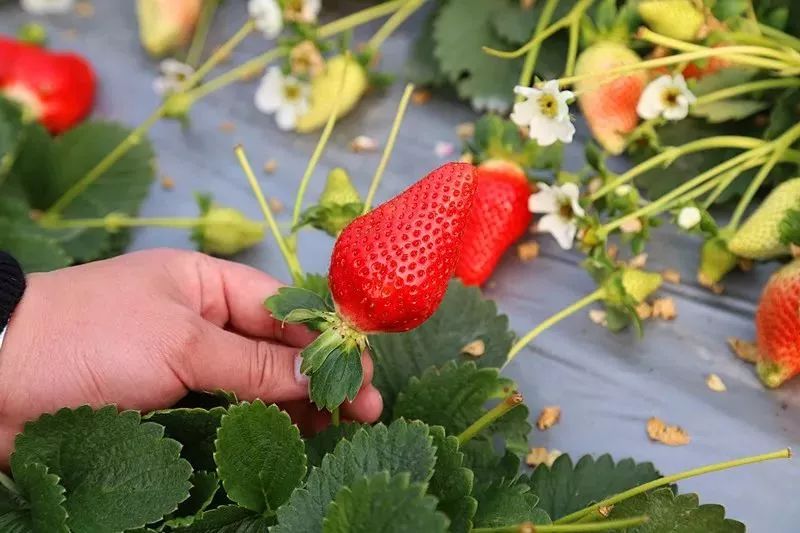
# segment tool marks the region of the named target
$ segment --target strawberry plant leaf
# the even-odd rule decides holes
[[[610,455],[606,454],[596,459],[589,455],[583,456],[574,466],[570,457],[565,454],[557,458],[551,467],[541,464],[530,475],[529,484],[532,490],[539,498],[539,507],[547,511],[550,517],[555,520],[584,508],[607,497],[661,477],[659,473],[650,462],[636,464],[632,459],[624,459],[615,464]]]
[[[217,433],[222,417],[228,411],[222,407],[212,407],[211,409],[193,408],[176,408],[152,412],[143,418],[164,426],[166,436],[177,441],[182,444],[181,456],[191,463],[196,470],[216,471],[216,464],[213,457]]]
[[[476,527],[488,528],[505,526],[527,522],[539,525],[551,524],[551,520],[546,511],[537,507],[538,498],[525,483],[514,481],[503,481],[493,483],[476,493],[478,505],[474,520]]]
[[[351,440],[355,433],[364,426],[358,423],[343,422],[338,425],[331,425],[305,441],[305,450],[309,467],[315,466],[316,467],[320,466],[324,457],[329,453],[333,452],[337,444],[342,440]]]
[[[266,533],[274,522],[270,519],[247,509],[233,505],[226,505],[203,513],[191,524],[180,527],[171,528],[170,531],[176,533]]]
[[[518,477],[521,461],[519,456],[509,450],[505,450],[501,456],[497,453],[493,442],[486,440],[477,440],[473,439],[460,448],[464,456],[464,466],[470,469],[474,475],[474,492],[481,490],[488,485],[502,481],[509,481],[514,480]]]
[[[36,463],[30,463],[17,466],[13,471],[14,479],[21,490],[21,495],[27,502],[30,510],[32,530],[56,533],[67,533],[67,512],[63,505],[65,498],[64,494],[65,490],[59,483],[58,475],[49,474],[46,466]]]
[[[608,519],[619,519],[645,515],[649,517],[649,521],[641,525],[626,529],[624,533],[655,533],[667,531],[674,533],[744,533],[745,525],[735,520],[725,518],[725,510],[721,505],[711,504],[699,505],[699,500],[696,494],[675,495],[670,488],[662,488],[635,496],[614,505]]]
[[[63,409],[54,414],[45,414],[36,421],[27,423],[22,434],[17,437],[11,461],[12,470],[16,471],[28,464],[37,463],[47,466],[50,473],[60,476],[67,498],[64,506],[68,514],[67,526],[75,533],[115,531],[137,528],[160,519],[173,510],[189,495],[191,467],[188,462],[179,457],[180,445],[171,439],[163,438],[163,427],[152,423],[141,423],[140,415],[134,411],[117,412],[113,405],[95,411],[85,406],[73,410]]]
[[[779,225],[780,239],[783,244],[794,244],[796,245],[800,244],[800,210],[796,209],[789,209],[785,214]]]
[[[438,61],[433,52],[435,45],[433,34],[434,24],[439,11],[433,11],[427,18],[415,40],[408,57],[405,68],[407,77],[416,85],[440,87],[446,84],[447,79],[441,71]]]
[[[692,106],[691,112],[692,116],[705,118],[710,123],[718,123],[733,120],[740,120],[772,106],[771,102],[754,100],[738,99],[730,99]]]
[[[32,522],[28,505],[20,496],[9,491],[4,485],[0,484],[0,531],[11,533],[33,533]]]
[[[401,473],[390,477],[388,472],[381,472],[372,476],[358,481],[351,486],[342,488],[328,508],[323,524],[323,533],[363,533],[382,532],[387,533],[416,532],[445,533],[448,529],[448,518],[436,510],[437,500],[433,497],[425,494],[425,485],[421,483],[410,483],[409,473]]]
[[[800,88],[786,89],[776,100],[770,114],[769,124],[764,134],[765,139],[771,140],[776,138],[800,121]]]
[[[217,438],[215,458],[218,475],[229,498],[244,507],[257,512],[273,511],[286,501],[296,486],[300,484],[306,473],[306,460],[303,443],[298,430],[287,414],[274,405],[266,406],[260,399],[250,403],[244,402],[237,406],[231,406],[222,419]]]
[[[312,291],[323,299],[328,307],[332,308],[330,291],[327,276],[318,274],[307,274],[303,280],[302,288]]]
[[[472,519],[477,507],[477,501],[471,496],[473,485],[474,473],[463,466],[464,454],[460,452],[458,438],[451,435],[446,435],[443,426],[432,426],[430,430],[436,450],[436,461],[435,470],[429,484],[428,491],[438,499],[438,509],[450,518],[450,533],[467,533],[472,530]]]
[[[479,367],[500,367],[504,363],[515,334],[509,330],[507,316],[499,314],[495,302],[483,298],[479,289],[465,286],[458,280],[452,280],[439,308],[434,315],[419,327],[404,333],[377,335],[371,335],[370,340],[375,368],[373,382],[383,395],[386,417],[391,414],[398,393],[406,387],[412,376],[421,376],[425,370],[433,366],[440,366],[450,360],[473,361]],[[477,359],[461,352],[465,345],[477,340],[484,342],[484,354]]]
[[[440,68],[454,86],[461,98],[470,100],[475,109],[488,109],[502,112],[508,110],[513,100],[512,88],[517,83],[522,63],[522,59],[500,60],[483,52],[482,46],[503,49],[509,48],[509,44],[498,36],[493,27],[492,21],[499,11],[513,9],[511,0],[501,0],[489,2],[482,0],[460,0],[443,4],[434,25],[433,36],[435,41],[434,54],[439,61]]]
[[[7,174],[13,162],[15,155],[23,129],[22,112],[21,107],[6,99],[0,96],[0,185],[2,185]]]
[[[21,265],[26,273],[41,272],[66,267],[73,263],[72,259],[55,239],[42,234],[35,230],[28,229],[0,217],[0,248],[14,255]]]
[[[420,377],[412,377],[406,388],[398,395],[393,412],[393,417],[421,420],[431,425],[442,425],[449,434],[460,434],[485,413],[485,406],[490,400],[504,397],[507,391],[514,388],[513,382],[499,376],[499,371],[494,368],[478,368],[473,362],[457,363],[451,360],[439,368],[433,367],[429,369]],[[509,448],[522,452],[527,451],[527,436],[532,428],[527,421],[528,409],[522,404],[506,416],[518,413],[510,423],[503,417],[481,434],[482,438],[489,438],[496,432],[501,431]]]
[[[435,460],[435,451],[428,426],[418,421],[410,422],[399,420],[388,426],[379,424],[357,430],[351,440],[342,440],[333,451],[324,457],[320,467],[312,469],[304,486],[294,491],[288,502],[277,510],[278,525],[272,529],[272,533],[297,533],[321,530],[327,507],[342,487],[351,485],[357,480],[385,471],[392,475],[403,472],[409,473],[411,482],[426,482],[432,477]]]
[[[316,311],[331,311],[324,298],[320,296],[317,292],[305,288],[291,287],[281,287],[276,294],[266,299],[265,306],[277,320],[286,320],[288,315],[293,311],[300,309],[304,309]]]
[[[173,527],[184,526],[192,524],[195,520],[199,518],[204,510],[210,506],[219,488],[219,480],[217,476],[214,472],[210,472],[198,471],[193,474],[190,481],[192,485],[188,499],[180,503],[177,510],[173,513],[171,518],[164,523],[168,526]]]
[[[315,370],[310,379],[309,396],[316,405],[331,411],[339,406],[346,398],[352,401],[358,392],[363,382],[363,369],[361,359],[361,350],[357,347],[341,344],[329,354],[319,368]]]
[[[465,147],[474,157],[476,164],[491,159],[502,159],[514,162],[527,169],[546,169],[559,170],[563,159],[563,143],[558,143],[545,147],[539,146],[537,142],[522,135],[518,127],[511,121],[492,114],[486,114],[476,121],[472,138],[465,143]]]

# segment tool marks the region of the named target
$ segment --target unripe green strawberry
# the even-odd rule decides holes
[[[262,241],[264,237],[264,229],[262,225],[247,218],[238,210],[230,208],[211,206],[203,217],[205,223],[201,228],[200,238],[201,250],[206,253],[225,256],[232,255],[255,245]]]
[[[789,209],[800,208],[800,178],[795,178],[782,183],[771,192],[752,215],[742,225],[732,238],[728,244],[730,251],[741,257],[757,260],[766,260],[790,254],[788,245],[781,242],[780,223]]]
[[[634,130],[639,122],[636,107],[647,80],[647,74],[643,71],[637,71],[621,75],[609,80],[601,75],[604,71],[640,62],[640,57],[623,44],[611,41],[599,41],[582,52],[577,61],[575,71],[576,75],[599,74],[577,82],[575,86],[578,97],[578,103],[594,137],[604,149],[613,154],[619,154],[624,150],[626,142],[625,135]]]
[[[622,277],[622,283],[625,290],[637,303],[641,303],[661,286],[663,279],[660,273],[651,272],[630,268],[624,270]]]
[[[729,250],[726,241],[720,237],[715,237],[706,241],[703,245],[701,249],[700,265],[698,274],[698,278],[703,285],[711,286],[720,282],[724,276],[734,269],[738,263],[738,257]]]
[[[641,17],[651,29],[665,36],[686,41],[691,41],[695,39],[705,20],[705,16],[694,4],[691,0],[646,0],[638,3],[638,10]]]
[[[757,372],[763,383],[769,387],[776,387],[800,372],[800,260],[796,259],[773,275],[765,287],[760,300],[756,315],[756,328],[758,351]]]
[[[319,198],[319,205],[325,206],[338,205],[342,205],[361,202],[361,198],[358,192],[353,185],[349,176],[345,170],[341,168],[334,168],[328,175],[325,187]]]

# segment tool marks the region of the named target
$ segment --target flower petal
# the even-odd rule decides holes
[[[531,100],[515,103],[510,118],[517,126],[524,127],[530,127],[531,122],[536,115],[536,108],[534,103]]]
[[[283,93],[284,77],[279,67],[274,66],[269,69],[262,79],[258,88],[255,94],[255,105],[261,112],[269,114],[275,112],[283,103]]]
[[[579,202],[580,192],[578,185],[574,183],[565,183],[560,188],[560,192],[569,200],[571,209],[575,215],[581,217],[585,215],[585,212]]]
[[[289,131],[294,129],[297,121],[297,109],[291,105],[283,105],[276,111],[275,118],[276,122],[279,128],[284,131]]]
[[[577,232],[577,225],[571,221],[566,221],[556,214],[548,214],[541,218],[537,225],[537,231],[541,233],[550,233],[562,249],[571,249],[573,244],[574,239]]]
[[[544,183],[537,183],[539,191],[530,196],[528,202],[528,209],[533,213],[557,213],[559,209],[558,194],[550,186]]]
[[[558,133],[554,127],[556,122],[544,116],[539,115],[533,117],[529,126],[529,134],[530,138],[536,140],[540,146],[550,146],[559,140]]]

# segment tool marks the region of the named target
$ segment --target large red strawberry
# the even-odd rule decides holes
[[[466,285],[482,285],[492,273],[506,249],[524,234],[531,223],[532,215],[528,208],[528,199],[532,191],[524,171],[516,163],[494,158],[483,163],[477,169],[476,180],[477,184],[472,206],[466,228],[460,257],[455,273]]]
[[[81,121],[91,110],[95,94],[95,75],[89,63],[80,56],[70,53],[55,53],[30,45],[0,37],[0,94],[20,103],[32,117],[41,122],[50,132],[55,134],[63,132]]]
[[[773,275],[763,291],[756,315],[756,328],[759,359],[757,363],[757,369],[760,379],[769,387],[777,387],[787,380],[800,373],[800,259],[796,259]]]
[[[613,154],[620,154],[624,149],[626,142],[625,135],[635,129],[639,122],[636,107],[647,80],[646,72],[640,70],[617,76],[609,80],[601,74],[612,69],[637,63],[641,60],[638,55],[623,44],[611,41],[601,41],[592,45],[581,53],[576,64],[576,75],[592,75],[576,83],[579,105],[594,137],[604,149]]]
[[[432,172],[396,197],[349,224],[340,235],[334,246],[329,274],[330,289],[338,312],[350,326],[362,332],[400,332],[412,329],[428,319],[438,307],[456,267],[475,189],[475,167],[465,163],[448,163]]]

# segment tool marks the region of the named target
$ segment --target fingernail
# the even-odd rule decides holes
[[[296,382],[302,385],[308,384],[309,380],[308,376],[307,376],[301,372],[302,358],[299,354],[295,357],[294,366],[294,375]]]

